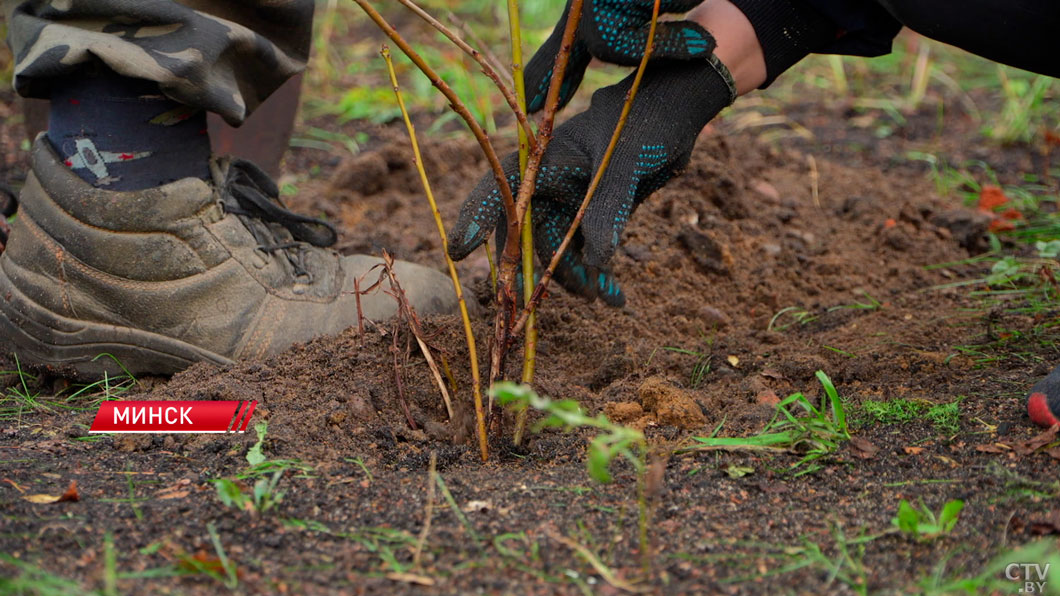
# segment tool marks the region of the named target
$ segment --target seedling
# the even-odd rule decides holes
[[[263,421],[254,425],[259,439],[248,451],[245,457],[250,467],[236,476],[236,479],[222,478],[213,481],[218,497],[224,505],[255,513],[265,513],[280,503],[283,499],[285,492],[278,490],[278,484],[288,470],[295,470],[299,473],[297,477],[308,477],[313,467],[295,460],[270,460],[262,453],[267,429],[267,422]],[[240,480],[255,480],[249,492]]]
[[[228,557],[220,541],[219,535],[213,522],[207,522],[207,529],[217,557],[208,557],[203,550],[194,556],[184,553],[178,555],[180,566],[186,574],[204,574],[220,582],[227,588],[232,590],[238,587],[239,575],[236,566]]]
[[[706,376],[710,373],[712,365],[712,355],[705,352],[698,352],[694,350],[664,346],[663,349],[669,351],[694,357],[696,358],[689,381],[690,388],[695,389],[705,380]]]
[[[610,421],[602,414],[592,417],[585,414],[575,400],[555,400],[539,395],[529,387],[508,382],[494,384],[490,392],[502,406],[511,406],[521,409],[532,408],[547,415],[531,428],[535,432],[548,428],[557,428],[568,430],[579,428],[592,428],[601,432],[590,441],[586,463],[588,474],[599,483],[608,483],[612,481],[610,468],[615,459],[621,458],[631,463],[637,474],[640,540],[643,571],[650,574],[652,564],[648,536],[649,513],[647,499],[647,440],[640,431]]]
[[[535,285],[529,213],[538,170],[551,137],[560,94],[560,88],[581,14],[582,0],[571,0],[560,50],[555,59],[552,79],[539,129],[536,135],[526,116],[521,67],[521,30],[517,0],[507,2],[513,55],[513,91],[503,80],[487,59],[411,0],[399,1],[474,60],[501,92],[516,118],[520,137],[521,184],[517,196],[510,187],[504,171],[486,132],[459,95],[367,0],[353,0],[447,99],[454,112],[464,120],[482,149],[500,193],[507,223],[506,242],[501,251],[498,276],[497,311],[491,345],[489,383],[501,379],[506,357],[519,334],[526,332],[522,381],[529,382],[533,376],[536,348],[535,311],[545,294],[554,272],[572,241],[593,195],[600,184],[627,119],[652,51],[661,2],[655,0],[643,56],[607,149],[563,240]],[[485,415],[479,395],[474,392],[480,454],[484,461],[488,458]],[[479,384],[473,336],[464,314],[476,390]],[[402,99],[398,93],[398,102],[415,147],[415,134]],[[391,80],[396,92],[398,84],[395,70],[384,47]],[[521,264],[524,286],[519,293],[513,284]],[[517,419],[515,441],[521,438],[525,417]],[[430,199],[426,176],[421,166],[420,174]],[[450,270],[459,295],[459,283],[450,262]],[[442,232],[441,219],[436,215],[437,225]],[[488,411],[493,415],[492,401]]]
[[[883,307],[882,303],[877,300],[866,291],[862,290],[861,292],[867,300],[867,302],[862,302],[856,301],[850,304],[839,305],[828,308],[828,312],[832,312],[838,310],[850,309],[863,310],[878,310]]]
[[[951,500],[944,504],[937,516],[921,501],[918,509],[904,499],[900,502],[897,516],[892,519],[892,524],[903,533],[923,542],[931,541],[952,531],[955,526],[964,507],[964,502],[960,500]]]
[[[805,464],[837,451],[841,443],[850,439],[844,406],[832,382],[823,371],[816,371],[816,376],[825,392],[821,408],[816,407],[801,393],[792,394],[779,403],[773,417],[760,434],[749,437],[694,437],[698,444],[686,450],[719,450],[787,451],[803,454],[802,458],[791,466],[790,470],[796,470]],[[819,465],[797,471],[797,475],[817,471]],[[802,416],[795,415],[800,411],[804,412]]]
[[[782,331],[796,324],[802,326],[812,322],[818,318],[818,316],[798,306],[789,306],[777,312],[771,319],[767,326],[767,330],[772,331]],[[790,322],[782,323],[783,317],[789,318]]]

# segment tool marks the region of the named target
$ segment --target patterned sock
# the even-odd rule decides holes
[[[161,93],[157,84],[150,81],[129,78],[108,72],[100,75],[76,77],[58,87],[52,92],[48,139],[74,172],[94,186],[108,190],[128,191],[154,187],[186,177],[208,178],[210,151],[205,112],[172,101]]]

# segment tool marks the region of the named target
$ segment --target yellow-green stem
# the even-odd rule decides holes
[[[415,129],[400,91],[388,46],[383,45],[382,54],[387,65],[390,78],[410,139],[416,166],[441,239],[442,251],[444,255],[458,300],[469,352],[470,365],[472,377],[472,388],[476,414],[480,454],[483,461],[488,460],[488,447],[477,353],[475,339],[461,285],[453,260],[449,256],[446,230],[424,168]]]
[[[521,110],[525,111],[526,99],[522,62],[521,29],[518,0],[508,0],[508,6],[512,59],[512,72],[517,101]],[[534,289],[533,259],[532,204],[528,201],[523,217],[521,232],[521,247],[524,307],[529,301]],[[522,376],[521,380],[525,385],[533,382],[536,359],[536,320],[532,318],[528,320],[524,341],[524,356]],[[519,156],[521,176],[525,176],[528,158],[528,147],[527,136],[524,130],[519,128]],[[518,411],[514,439],[514,444],[520,444],[526,421],[527,409]]]

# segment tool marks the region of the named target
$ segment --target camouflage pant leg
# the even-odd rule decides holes
[[[14,88],[23,96],[48,98],[52,83],[88,65],[103,64],[122,75],[156,81],[166,95],[179,102],[218,113],[230,123],[238,124],[290,76],[304,69],[310,47],[314,0],[43,0],[1,0],[8,23],[8,42],[15,56]]]

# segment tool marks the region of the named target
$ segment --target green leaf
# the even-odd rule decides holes
[[[918,529],[921,518],[920,514],[907,500],[903,499],[899,505],[897,517],[892,520],[892,523],[898,527],[902,532],[915,535],[918,533]]]
[[[228,479],[223,478],[213,481],[218,494],[218,497],[224,505],[231,507],[234,506],[239,508],[243,508],[244,497],[240,488],[237,484]]]
[[[1055,258],[1060,255],[1060,240],[1051,240],[1047,242],[1043,241],[1037,241],[1035,245],[1040,258]]]
[[[824,388],[830,403],[832,411],[833,419],[837,427],[844,433],[848,432],[845,412],[840,397],[831,380],[822,370],[818,370],[815,374],[817,378]]]
[[[588,472],[593,479],[601,483],[608,483],[613,479],[608,470],[612,457],[611,451],[606,445],[603,437],[597,437],[590,443],[587,461],[587,468]]]
[[[964,507],[964,502],[961,500],[951,500],[945,504],[939,516],[938,522],[941,532],[946,533],[950,532],[955,526]]]
[[[249,449],[246,455],[246,459],[251,466],[256,466],[267,460],[263,453],[263,445],[267,429],[267,422],[263,421],[254,425],[258,438],[256,443]]]

